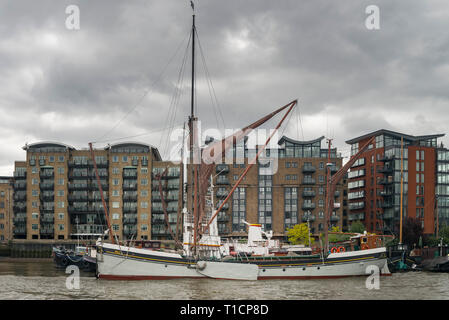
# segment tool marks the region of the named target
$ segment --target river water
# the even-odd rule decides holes
[[[195,280],[187,279],[140,281],[121,281],[97,279],[90,274],[81,273],[79,280],[79,289],[68,289],[66,282],[75,283],[66,280],[70,275],[65,273],[64,269],[57,268],[52,261],[40,262],[0,262],[0,300],[32,299],[36,300],[72,300],[76,299],[87,300],[97,299],[102,300],[114,299],[119,300],[138,300],[142,299],[159,300],[275,300],[380,300],[413,299],[438,299],[449,300],[449,273],[433,273],[419,272],[397,273],[387,277],[380,277],[379,289],[366,289],[367,277],[360,277],[336,279],[300,280],[238,281],[205,279]]]

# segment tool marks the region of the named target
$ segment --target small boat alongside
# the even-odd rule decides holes
[[[70,265],[75,265],[84,271],[95,272],[96,268],[96,249],[93,247],[80,246],[76,246],[75,251],[69,250],[63,247],[53,247],[53,255],[54,261],[58,267],[66,267]]]

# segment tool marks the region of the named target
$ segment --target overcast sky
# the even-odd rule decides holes
[[[345,144],[346,140],[383,128],[415,135],[448,133],[449,111],[449,2],[445,0],[415,0],[399,1],[383,0],[309,1],[287,0],[196,0],[195,4],[197,30],[219,109],[212,102],[198,48],[197,65],[197,112],[203,127],[239,128],[297,98],[300,104],[282,132],[293,139],[310,140],[323,135],[331,138],[344,156],[349,156],[349,146]],[[178,97],[175,93],[191,26],[192,11],[188,0],[144,0],[122,1],[2,0],[0,4],[0,110],[2,117],[0,129],[0,175],[12,175],[14,160],[25,160],[24,144],[42,141],[57,141],[85,149],[89,141],[100,141],[94,146],[101,147],[129,136],[139,135],[129,139],[152,144],[164,152],[168,130],[162,130],[166,125],[184,123],[190,111],[189,84],[190,62],[185,65],[184,82]],[[364,21],[371,16],[364,11],[368,5],[377,5],[380,10],[380,30],[369,30]],[[69,30],[66,26],[68,5],[77,5],[80,11],[80,30]],[[448,144],[448,136],[440,140]],[[273,128],[276,120],[269,122]]]

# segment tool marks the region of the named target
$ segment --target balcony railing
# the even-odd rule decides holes
[[[304,165],[302,168],[302,172],[305,173],[312,173],[316,172],[316,167],[311,165]]]
[[[307,185],[311,185],[316,183],[315,179],[311,178],[307,179],[303,179],[302,181],[302,184]]]
[[[315,221],[315,215],[311,214],[304,214],[302,218],[303,223],[304,222],[307,222],[307,220],[311,221]]]
[[[230,183],[227,177],[225,176],[218,176],[216,180],[216,184],[219,185],[229,185]]]
[[[315,197],[316,193],[314,190],[305,190],[302,192],[302,196],[305,197]]]
[[[225,164],[217,164],[216,167],[216,173],[221,174],[227,174],[229,171],[229,165]]]
[[[302,209],[315,209],[316,206],[315,203],[303,203],[302,205]]]

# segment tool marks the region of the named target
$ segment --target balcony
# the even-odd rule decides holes
[[[349,221],[364,220],[365,218],[365,213],[361,213],[359,214],[350,214],[348,218]]]
[[[54,183],[41,183],[39,186],[41,190],[53,190],[54,188]]]
[[[53,179],[54,177],[54,171],[52,170],[45,170],[41,171],[39,175],[41,179]]]
[[[132,227],[131,227],[128,225],[124,225],[123,230],[123,234],[128,236],[131,235],[136,235],[137,233],[137,228],[136,226]]]
[[[316,184],[316,180],[312,178],[308,178],[310,179],[304,179],[302,180],[302,184],[307,185],[312,185]]]
[[[52,226],[42,226],[41,224],[40,230],[39,230],[41,235],[53,235],[54,233],[54,228],[53,224]]]
[[[302,204],[302,209],[307,210],[311,210],[315,209],[316,205],[315,203],[306,203],[306,202]]]
[[[72,167],[82,168],[86,168],[90,166],[91,165],[89,161],[85,160],[85,161],[74,160],[70,160],[68,163],[69,168]]]
[[[91,183],[93,184],[91,184],[89,189],[92,190],[96,191],[99,190],[99,186],[97,182],[95,181],[93,182]],[[101,186],[102,190],[108,190],[109,186],[107,182],[101,182]]]
[[[393,183],[394,182],[393,179],[381,179],[378,183],[378,184],[383,185],[388,185]]]
[[[228,196],[229,192],[228,190],[219,190],[216,192],[216,196],[219,197],[224,197]]]
[[[88,206],[69,206],[68,208],[68,212],[71,213],[84,213],[91,212],[91,211]]]
[[[387,202],[382,202],[381,204],[381,208],[391,208],[393,207],[393,203]]]
[[[137,216],[136,214],[134,215],[124,215],[123,220],[123,224],[136,224],[137,222]]]
[[[316,219],[315,215],[311,214],[304,214],[302,218],[303,223],[304,222],[307,222],[309,220],[311,222],[315,221],[315,217]]]
[[[393,195],[393,191],[389,190],[381,190],[379,194],[384,197],[392,196]]]
[[[77,190],[87,190],[88,188],[88,184],[86,183],[70,183],[68,184],[68,188],[70,191]]]
[[[40,212],[43,213],[54,213],[54,206],[43,206],[45,207],[40,207]]]
[[[380,173],[387,174],[391,174],[393,172],[393,168],[390,166],[383,166],[379,168],[378,167],[377,172]]]
[[[27,173],[26,172],[22,172],[18,171],[20,172],[14,172],[14,176],[15,180],[21,180],[26,179],[27,175]]]
[[[392,161],[394,159],[393,156],[384,156],[380,158],[379,161],[385,162]]]
[[[68,195],[68,201],[73,202],[86,202],[90,199],[89,198],[87,194],[83,195]]]
[[[316,167],[311,165],[304,165],[302,168],[302,172],[305,173],[312,173],[316,172]]]
[[[332,222],[338,222],[340,219],[341,218],[337,215],[331,215],[330,220]]]
[[[133,202],[137,201],[138,197],[137,194],[124,194],[123,196],[123,200],[126,201],[135,201]]]
[[[26,203],[25,202],[21,202],[19,203],[15,203],[13,206],[13,211],[16,212],[25,212],[27,207]]]
[[[15,182],[14,185],[14,190],[26,190],[27,184],[26,182]]]
[[[124,183],[122,187],[123,190],[132,190],[136,191],[137,189],[137,182],[135,183]]]
[[[22,227],[14,227],[13,231],[14,235],[26,235],[26,227],[24,226],[20,226]]]
[[[179,181],[175,183],[168,183],[167,185],[167,189],[170,190],[178,190],[180,186]]]
[[[218,176],[216,180],[216,184],[219,185],[229,185],[230,183],[227,177],[225,176]]]
[[[26,201],[27,198],[26,193],[19,193],[21,194],[15,193],[13,198],[14,198],[15,201]]]
[[[25,224],[26,224],[27,218],[26,216],[15,216],[14,215],[13,220],[14,225]]]
[[[217,222],[220,222],[225,223],[230,221],[230,219],[227,215],[223,214],[219,214],[217,217]]]
[[[128,207],[123,207],[123,213],[137,213],[137,207],[133,207],[127,206]]]
[[[98,168],[103,168],[108,167],[108,161],[106,160],[102,160],[100,161],[96,161],[96,164]]]
[[[302,193],[302,195],[304,198],[309,197],[315,197],[316,193],[314,190],[304,190]]]
[[[363,202],[358,202],[354,203],[349,203],[348,206],[349,210],[357,210],[365,208],[365,203]]]
[[[54,200],[54,193],[52,192],[51,194],[41,193],[39,196],[39,197],[42,203],[43,202],[53,202]]]
[[[221,210],[228,210],[229,208],[229,203],[225,203],[222,208]],[[216,209],[218,209],[223,202],[224,201],[219,201],[216,206]]]
[[[216,165],[216,173],[221,174],[227,174],[229,171],[229,165],[225,164],[220,164]]]
[[[54,223],[54,216],[52,215],[41,215],[40,220],[41,223]]]
[[[133,179],[133,180],[137,179],[137,171],[135,170],[125,170],[123,173],[123,179]]]

